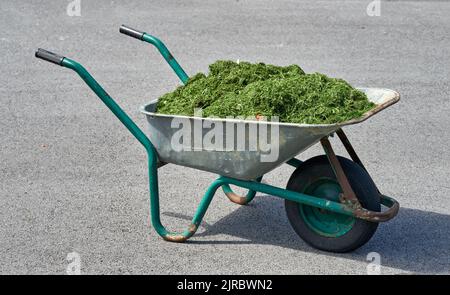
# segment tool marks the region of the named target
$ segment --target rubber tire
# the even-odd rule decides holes
[[[352,227],[348,232],[341,236],[337,237],[328,237],[316,232],[310,228],[301,215],[299,211],[299,206],[306,206],[293,201],[285,200],[285,207],[288,219],[295,232],[307,243],[313,247],[322,250],[330,252],[343,253],[352,251],[367,243],[374,234],[378,226],[377,222],[371,222],[356,218]],[[343,157],[338,157],[339,161],[352,187],[362,206],[367,209],[378,212],[381,210],[379,193],[372,179],[364,169],[354,162]],[[322,178],[336,178],[327,157],[324,155],[311,158],[304,162],[294,171],[289,180],[287,186],[288,190],[299,192],[304,192],[308,184],[310,184]]]

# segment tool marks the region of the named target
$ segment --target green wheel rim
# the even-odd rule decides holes
[[[309,228],[320,235],[328,237],[339,237],[344,235],[351,230],[355,222],[355,218],[354,217],[341,214],[310,206],[299,204],[299,212],[302,217]],[[342,191],[336,180],[327,178],[316,181],[306,187],[304,193],[317,197],[333,201],[339,202],[339,196]]]

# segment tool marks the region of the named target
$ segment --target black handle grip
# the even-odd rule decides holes
[[[137,39],[142,40],[142,38],[145,33],[126,26],[124,25],[122,25],[119,30],[119,32],[129,36]]]
[[[61,65],[64,58],[64,57],[46,50],[39,48],[38,49],[35,53],[35,57],[40,58],[47,61],[54,63],[58,65]]]

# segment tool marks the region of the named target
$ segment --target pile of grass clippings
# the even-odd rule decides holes
[[[202,108],[204,117],[253,116],[265,116],[269,118],[273,116],[278,116],[280,122],[315,124],[323,124],[336,123],[359,117],[364,113],[374,107],[373,103],[369,102],[365,94],[355,89],[342,79],[331,78],[319,73],[307,74],[297,65],[282,67],[260,63],[252,64],[247,62],[217,61],[209,66],[209,75],[200,73],[190,78],[186,85],[180,86],[174,91],[161,96],[157,105],[157,112],[167,114],[194,116],[194,109]]]

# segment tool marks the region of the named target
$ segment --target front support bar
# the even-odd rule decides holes
[[[362,206],[354,192],[330,143],[327,137],[321,138],[321,143],[336,177],[342,189],[343,193],[341,197],[341,203],[343,203],[350,207],[355,217],[373,222],[382,222],[390,220],[397,215],[400,207],[399,203],[394,199],[384,195],[377,189],[380,196],[380,201],[382,205],[386,206],[388,210],[381,212],[370,211],[362,207]],[[359,165],[368,173],[367,169],[364,166],[356,153],[347,137],[342,129],[338,129],[336,132],[348,153],[354,162]]]

